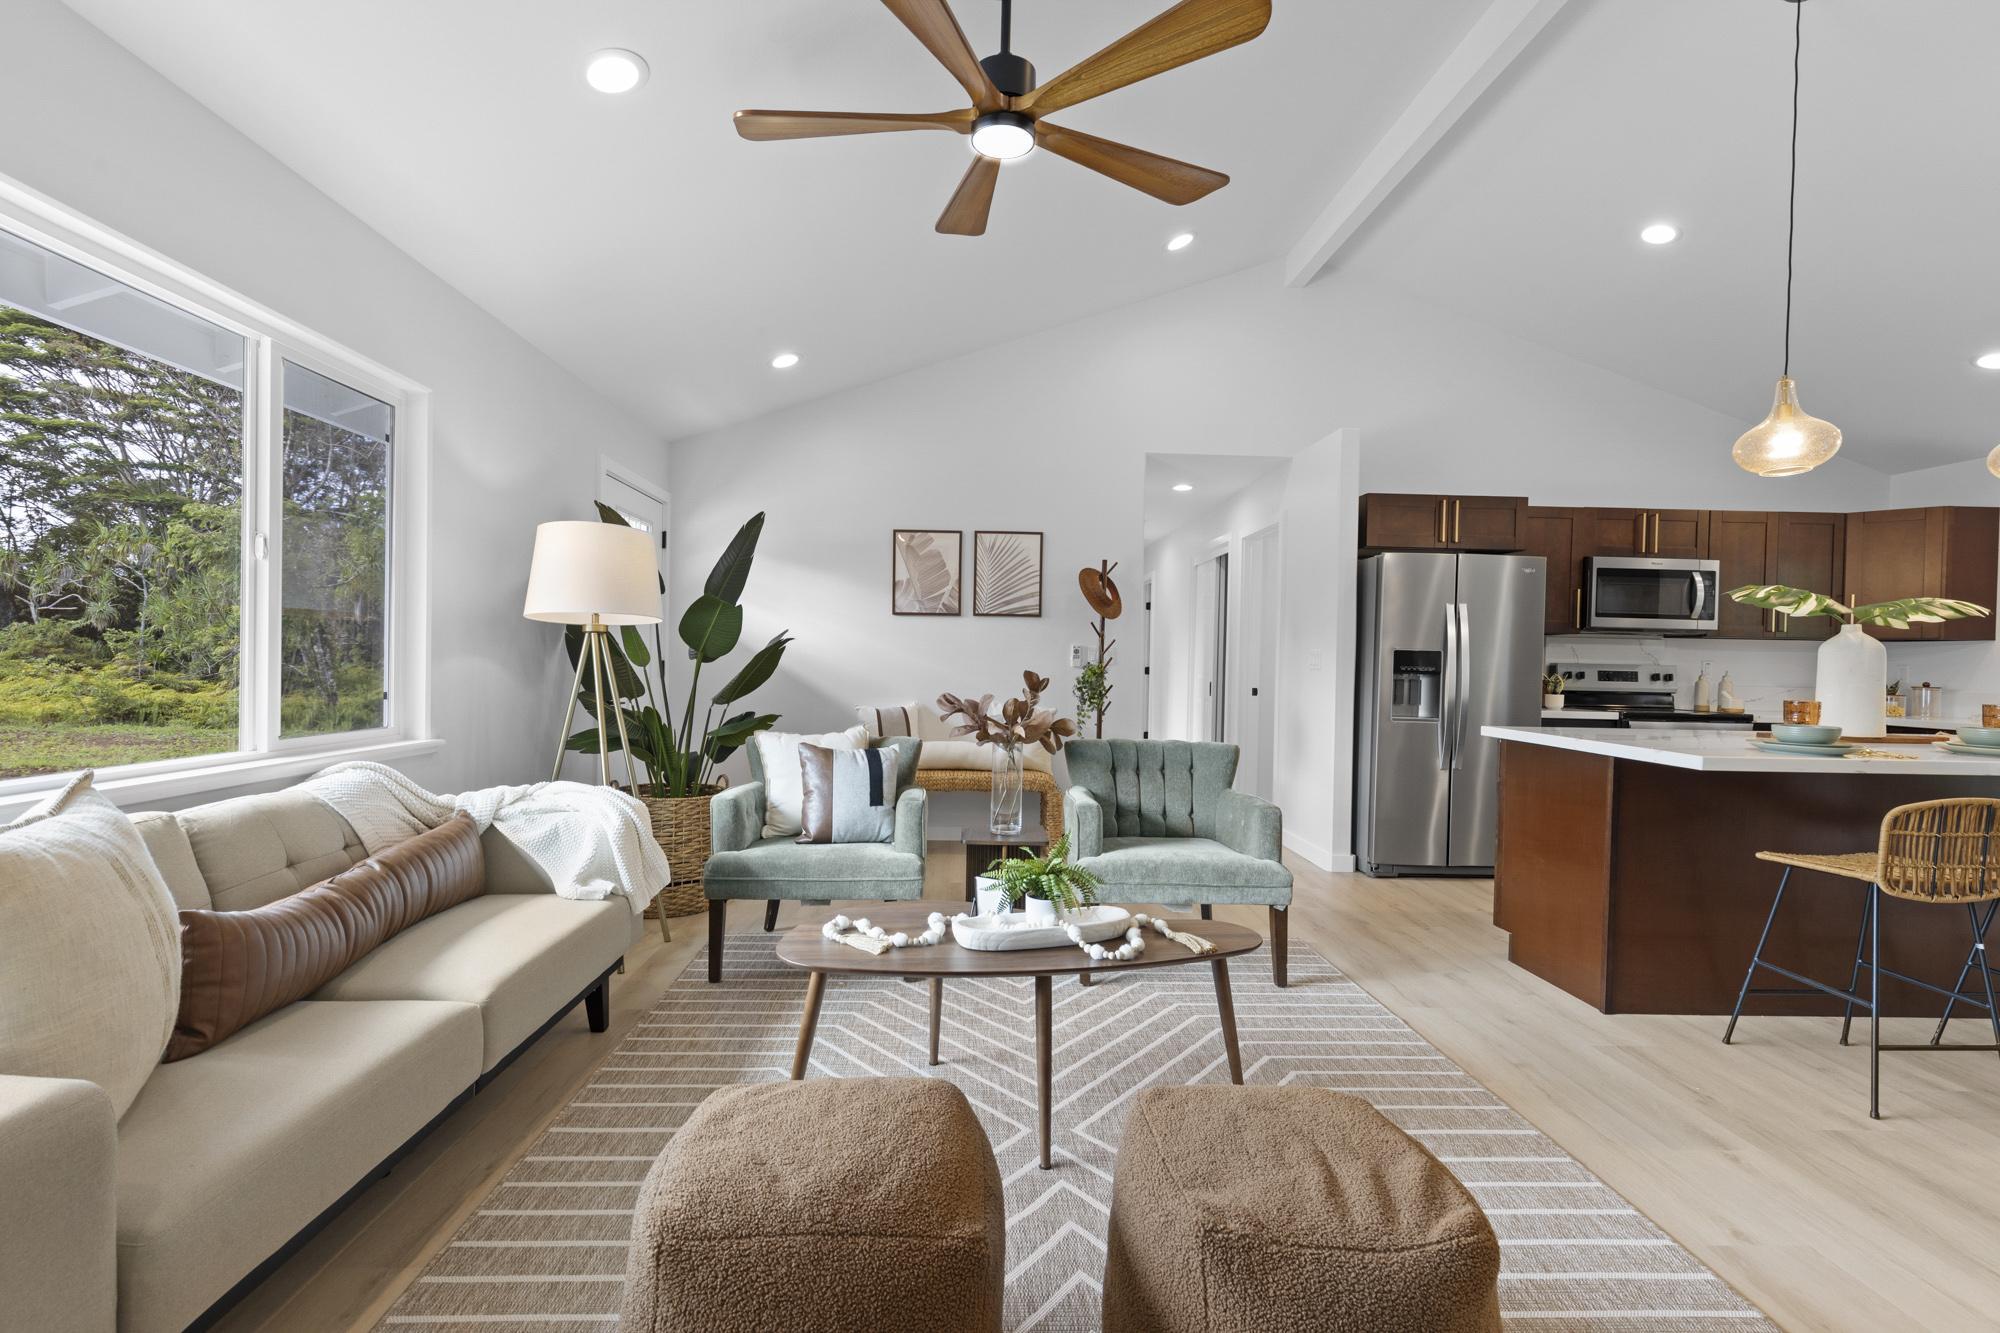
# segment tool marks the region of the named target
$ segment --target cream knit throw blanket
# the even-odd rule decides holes
[[[667,859],[652,835],[646,808],[633,796],[608,788],[563,781],[484,789],[456,795],[431,794],[399,771],[377,763],[354,761],[331,765],[300,784],[347,819],[371,855],[438,825],[463,810],[482,831],[494,826],[548,877],[560,897],[597,901],[615,894],[625,896],[636,914],[672,879]]]

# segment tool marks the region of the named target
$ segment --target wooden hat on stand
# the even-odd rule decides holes
[[[1079,572],[1079,582],[1082,593],[1090,608],[1106,620],[1118,618],[1122,612],[1122,601],[1117,587],[1106,569],[1086,567]]]

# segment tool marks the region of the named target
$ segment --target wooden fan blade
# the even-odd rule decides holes
[[[740,136],[753,142],[911,130],[939,129],[968,134],[977,112],[968,108],[961,111],[923,114],[815,112],[762,110],[745,110],[734,113],[734,125]]]
[[[999,161],[982,156],[976,156],[936,225],[938,233],[961,235],[982,235],[986,230],[988,215],[999,172]]]
[[[1037,144],[1045,150],[1176,206],[1191,203],[1226,185],[1230,178],[1224,174],[1041,121],[1037,123]]]
[[[908,28],[967,91],[978,111],[992,111],[1006,108],[1006,99],[996,88],[967,41],[946,0],[882,0],[886,7]]]
[[[1271,0],[1186,0],[1015,101],[1015,109],[1039,115],[1049,114],[1252,39],[1263,31],[1271,18]]]

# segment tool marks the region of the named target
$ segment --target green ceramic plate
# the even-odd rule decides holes
[[[1838,757],[1858,748],[1856,744],[1838,743],[1819,745],[1760,740],[1753,740],[1753,744],[1759,749],[1771,753],[1819,757]]]

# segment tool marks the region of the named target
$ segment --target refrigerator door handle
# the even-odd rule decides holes
[[[1456,605],[1447,602],[1444,606],[1444,646],[1441,687],[1437,712],[1438,744],[1438,768],[1445,771],[1452,766],[1453,748],[1452,730],[1454,726],[1458,688],[1458,654]]]
[[[1470,694],[1470,674],[1466,668],[1472,658],[1468,606],[1459,602],[1456,606],[1458,652],[1462,659],[1457,675],[1458,697],[1455,706],[1454,734],[1452,768],[1462,769]]]

